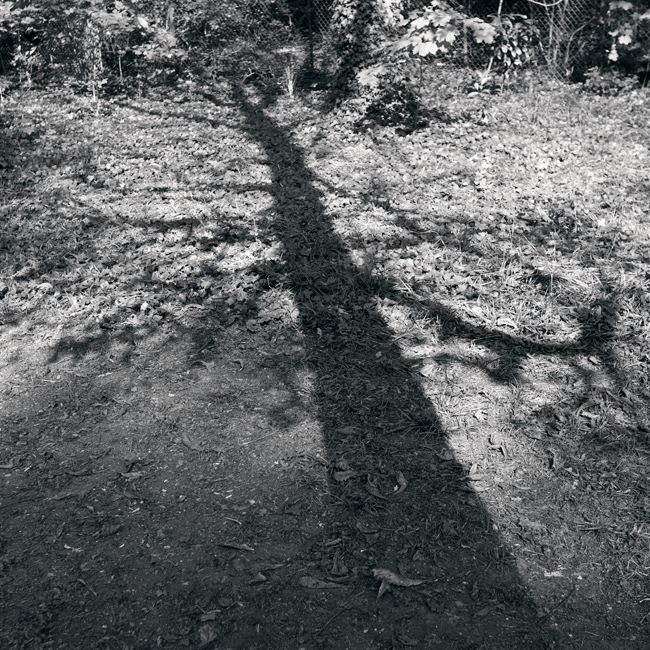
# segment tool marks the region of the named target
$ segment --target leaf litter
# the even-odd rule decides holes
[[[278,101],[263,114],[246,109],[224,85],[220,102],[172,89],[106,103],[99,116],[83,98],[38,91],[15,93],[5,105],[1,171],[0,286],[3,487],[0,504],[13,516],[0,541],[1,581],[13,603],[2,641],[9,648],[25,637],[82,647],[88,631],[61,624],[81,611],[128,646],[158,637],[162,646],[248,643],[248,647],[280,647],[326,628],[329,639],[355,647],[423,642],[438,632],[450,643],[505,647],[548,647],[558,630],[600,648],[645,647],[648,500],[644,488],[648,456],[648,307],[647,135],[633,124],[647,119],[647,97],[591,98],[564,87],[546,92],[543,112],[528,95],[448,97],[449,120],[399,139],[387,128],[369,135],[351,130],[354,108],[323,116],[307,101]],[[148,611],[140,630],[95,616],[110,604],[122,612]],[[71,460],[89,461],[89,476],[60,472]],[[146,470],[123,467],[135,451],[152,462]],[[390,624],[384,631],[371,625],[370,602]],[[343,458],[349,463],[328,468],[308,458]],[[495,106],[489,125],[478,119],[489,101]],[[338,591],[345,590],[351,606],[341,613]],[[20,579],[31,547],[29,585]],[[41,541],[64,524],[54,546]],[[372,568],[400,564],[400,573]],[[296,605],[295,586],[308,595]],[[214,539],[246,539],[216,546]]]

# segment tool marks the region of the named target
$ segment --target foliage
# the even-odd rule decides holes
[[[608,55],[609,62],[617,62],[622,56],[630,59],[635,59],[641,62],[647,62],[650,58],[650,9],[641,13],[638,8],[630,2],[623,0],[618,0],[609,3],[606,24],[608,28],[608,32],[612,39]]]
[[[490,23],[495,30],[496,34],[490,49],[496,64],[496,69],[502,73],[506,73],[516,68],[522,67],[526,64],[534,60],[535,46],[539,39],[539,30],[535,23],[526,16],[519,14],[492,15]]]
[[[605,45],[607,52],[607,59],[606,64],[615,66],[618,71],[638,77],[646,83],[650,66],[650,9],[625,1],[615,1],[609,3],[607,13],[603,22],[608,36],[608,41]],[[612,89],[618,85],[614,84]]]
[[[216,47],[221,48],[231,48],[246,42],[259,43],[272,41],[285,42],[290,38],[293,13],[287,1],[273,2],[257,2],[253,0],[229,0],[218,2],[210,0],[194,0],[184,4],[178,27],[185,41],[192,46],[204,48]]]
[[[605,96],[614,96],[631,91],[639,87],[638,79],[632,76],[626,75],[615,69],[602,69],[598,67],[593,67],[585,73],[584,89],[589,92]]]
[[[435,0],[431,5],[421,10],[413,12],[405,19],[401,21],[400,26],[406,28],[406,34],[396,42],[389,45],[388,51],[394,53],[409,50],[415,55],[423,57],[440,53],[448,53],[451,47],[464,29],[470,30],[476,43],[493,43],[497,33],[495,27],[479,18],[472,18],[454,9],[443,0]]]
[[[396,73],[390,68],[403,61],[404,55],[423,61],[439,55],[448,55],[452,53],[462,34],[469,35],[476,44],[485,48],[488,69],[483,76],[485,82],[493,70],[505,76],[513,69],[519,67],[532,60],[534,47],[538,36],[538,29],[527,17],[519,14],[496,15],[490,16],[488,21],[461,13],[442,0],[435,0],[431,5],[421,10],[413,12],[398,25],[406,31],[398,40],[387,39],[378,51],[379,62],[360,73],[360,81],[363,85],[376,86],[382,76]]]
[[[369,127],[377,126],[386,127],[393,127],[399,135],[407,135],[428,125],[430,111],[425,110],[419,97],[412,86],[405,82],[397,82],[390,84],[381,85],[372,100],[366,108],[362,117],[357,121],[356,125],[359,130]]]
[[[30,2],[4,2],[0,4],[0,35],[8,35],[15,44],[13,64],[20,73],[30,76],[37,70],[51,72],[60,71],[82,79],[94,78],[105,69],[103,64],[117,62],[117,66],[122,74],[122,60],[125,56],[136,68],[142,65],[175,63],[185,57],[175,36],[163,27],[156,26],[120,1],[107,4],[101,0],[87,0],[83,2],[72,0],[34,0]]]
[[[413,12],[396,24],[401,31],[400,36],[394,38],[388,37],[374,51],[375,62],[358,73],[357,79],[370,102],[369,109],[374,114],[389,114],[392,121],[400,114],[407,116],[408,131],[416,124],[425,124],[422,120],[423,108],[413,110],[414,102],[421,104],[418,98],[422,91],[423,77],[423,64],[432,62],[436,57],[453,57],[462,36],[469,38],[483,50],[487,68],[479,72],[475,87],[480,90],[497,74],[501,76],[503,85],[511,71],[532,61],[538,33],[536,26],[526,16],[515,14],[489,16],[488,20],[469,16],[455,9],[442,0],[435,0],[429,7]],[[402,101],[400,110],[396,110],[396,100]],[[387,102],[382,112],[379,108],[383,101]],[[406,87],[410,87],[410,93],[405,92]]]

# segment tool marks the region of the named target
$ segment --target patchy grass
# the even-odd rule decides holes
[[[649,100],[644,92],[617,98],[590,97],[571,87],[496,96],[446,94],[444,83],[429,101],[429,126],[405,136],[362,119],[363,106],[348,105],[333,115],[320,112],[317,97],[266,97],[254,88],[217,83],[199,92],[166,90],[94,104],[84,97],[49,91],[15,92],[4,99],[0,137],[0,461],[3,479],[0,578],[3,583],[3,647],[104,647],[363,648],[647,648],[649,634],[648,364],[650,240],[647,226]]]

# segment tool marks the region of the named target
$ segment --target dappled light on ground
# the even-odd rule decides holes
[[[82,648],[89,637],[97,647],[368,648],[644,648],[647,644],[648,499],[644,485],[648,467],[648,289],[647,152],[645,95],[622,100],[583,97],[566,89],[549,96],[543,112],[530,96],[462,97],[446,106],[449,119],[402,138],[389,128],[358,129],[352,108],[324,116],[308,99],[267,98],[259,89],[216,84],[198,95],[168,89],[144,98],[106,102],[99,113],[84,98],[40,92],[15,94],[4,108],[0,168],[0,511],[5,521],[0,540],[4,647]]]

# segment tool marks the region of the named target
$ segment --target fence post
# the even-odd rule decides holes
[[[307,0],[307,15],[308,25],[309,47],[309,64],[310,74],[313,74],[314,70],[313,33],[312,8],[312,0]]]

